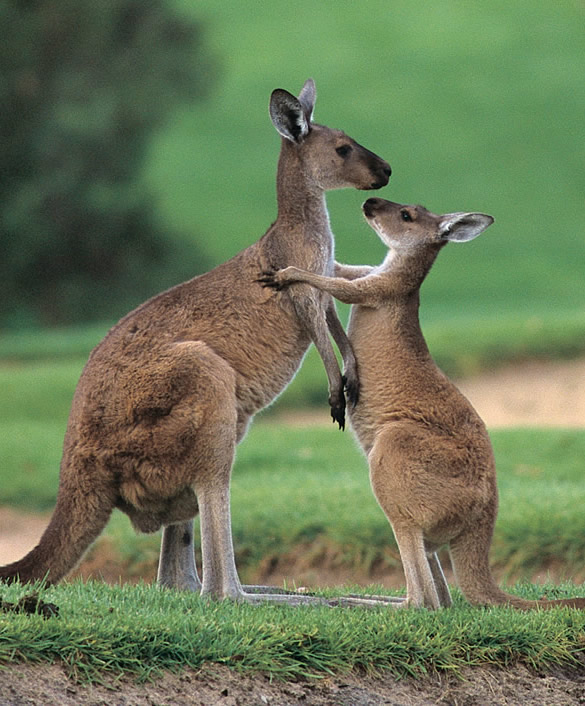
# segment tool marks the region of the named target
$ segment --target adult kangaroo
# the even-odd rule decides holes
[[[0,569],[0,579],[28,581],[44,578],[53,584],[72,569],[105,526],[114,507],[126,512],[137,531],[153,532],[164,526],[158,580],[162,585],[197,591],[212,597],[254,601],[268,597],[246,593],[237,577],[232,544],[229,495],[230,478],[236,444],[243,438],[253,415],[272,401],[293,378],[312,340],[323,359],[329,382],[329,398],[333,419],[344,427],[344,380],[350,398],[357,399],[358,383],[355,358],[335,312],[334,300],[308,286],[283,295],[261,288],[253,280],[258,271],[294,264],[320,274],[332,274],[334,242],[323,192],[337,188],[377,189],[389,183],[390,165],[342,132],[311,122],[316,95],[314,81],[307,80],[298,98],[283,90],[276,89],[270,97],[270,118],[282,137],[277,176],[278,217],[262,238],[222,265],[149,300],[117,323],[91,354],[75,392],[65,438],[56,508],[39,545],[21,560]],[[192,519],[199,511],[201,525],[203,584],[199,579],[194,563]],[[339,346],[345,366],[345,380],[340,372],[328,332]]]
[[[453,213],[437,215],[420,206],[406,206],[374,197],[363,204],[364,217],[390,250],[379,267],[336,265],[335,278],[326,277],[291,266],[279,272],[267,273],[261,278],[265,285],[291,292],[293,283],[309,284],[353,306],[347,331],[360,369],[360,399],[349,411],[352,427],[368,459],[373,492],[392,526],[401,555],[406,578],[407,599],[401,604],[434,609],[451,604],[451,596],[435,551],[443,545],[448,545],[456,580],[464,596],[475,605],[507,604],[520,609],[564,606],[585,608],[585,598],[529,601],[501,591],[489,568],[489,554],[498,505],[495,463],[487,429],[470,403],[434,363],[419,325],[419,289],[440,251],[449,242],[466,242],[480,235],[494,221],[491,216],[479,213]]]

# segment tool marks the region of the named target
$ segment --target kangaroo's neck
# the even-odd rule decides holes
[[[390,251],[380,268],[381,272],[388,277],[391,283],[389,290],[396,299],[403,300],[412,300],[412,295],[416,294],[416,299],[418,303],[420,288],[436,259],[442,244],[420,250],[419,252],[403,254],[399,252]]]
[[[430,358],[430,354],[421,329],[419,316],[420,300],[420,288],[425,278],[432,266],[441,247],[437,247],[417,253],[416,257],[409,255],[404,256],[397,253],[389,254],[383,265],[384,273],[390,283],[389,289],[391,293],[387,301],[384,313],[385,325],[384,334],[388,341],[389,345],[401,350],[403,355],[416,357],[417,359]]]
[[[324,235],[330,238],[330,227],[324,191],[315,182],[311,177],[302,161],[296,146],[283,138],[277,173],[277,200],[278,208],[277,223],[296,230],[303,229],[314,237],[318,235]]]
[[[418,289],[404,295],[400,295],[394,298],[386,311],[386,339],[390,346],[400,349],[402,356],[421,358],[428,358],[430,354],[420,325],[419,314],[420,297]]]

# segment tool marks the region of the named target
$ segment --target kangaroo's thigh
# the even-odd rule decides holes
[[[371,483],[378,501],[392,523],[406,521],[413,523],[421,528],[426,540],[440,546],[461,531],[462,518],[468,505],[474,501],[477,494],[470,485],[464,466],[451,448],[452,441],[416,422],[396,422],[387,424],[377,436],[369,456]]]
[[[418,510],[421,487],[424,483],[424,471],[416,461],[417,449],[416,429],[411,429],[407,423],[398,422],[387,424],[377,433],[371,450],[368,456],[372,489],[381,507],[392,524],[406,521],[418,523]]]
[[[127,415],[132,421],[120,435],[118,446],[121,502],[131,506],[136,510],[159,516],[163,524],[186,521],[197,512],[197,503],[193,489],[197,478],[215,471],[217,457],[233,456],[236,431],[236,409],[235,374],[228,364],[202,342],[188,342],[174,345],[162,361],[158,360],[157,365],[140,371],[141,390],[131,398],[132,406]]]

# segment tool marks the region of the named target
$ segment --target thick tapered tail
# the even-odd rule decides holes
[[[75,567],[91,544],[102,531],[107,523],[113,508],[111,494],[78,484],[73,488],[61,483],[54,513],[37,546],[21,559],[13,563],[0,568],[0,581],[11,582],[19,580],[24,583],[45,579],[48,584],[56,583]]]
[[[451,543],[450,552],[455,576],[460,589],[467,600],[474,605],[508,605],[520,610],[548,609],[563,607],[585,609],[585,598],[581,598],[550,600],[527,600],[502,591],[497,584],[491,572],[489,565],[489,547],[491,543],[491,530],[487,529],[490,537],[480,537],[481,529],[477,531],[468,533],[459,537]]]
[[[450,542],[450,556],[456,581],[461,591],[467,600],[474,605],[487,605],[512,604],[514,597],[501,590],[493,577],[489,564],[489,550],[491,543],[492,532],[491,527],[475,527],[473,531],[468,531]]]

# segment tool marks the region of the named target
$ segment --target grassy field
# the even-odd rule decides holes
[[[508,608],[486,609],[471,608],[457,597],[453,608],[436,612],[379,608],[366,610],[320,607],[247,606],[230,603],[212,604],[190,594],[162,591],[152,586],[110,586],[93,582],[86,584],[78,582],[44,591],[41,597],[59,607],[59,617],[48,618],[7,612],[1,616],[0,665],[18,662],[61,662],[73,678],[98,681],[103,673],[130,673],[141,679],[154,678],[161,669],[174,670],[217,662],[242,672],[262,671],[271,678],[292,680],[337,675],[351,671],[395,678],[420,677],[438,672],[458,673],[466,666],[488,666],[509,667],[522,663],[538,670],[577,664],[585,631],[585,613],[560,609],[543,612],[521,613]],[[20,586],[4,590],[4,601],[15,602],[25,593]],[[573,595],[574,586],[547,587],[548,595]],[[525,597],[534,598],[542,592],[520,585],[515,590]]]
[[[0,616],[0,663],[60,661],[75,678],[98,680],[103,673],[130,673],[145,680],[159,671],[217,662],[245,672],[262,671],[282,680],[355,672],[399,677],[458,672],[467,666],[523,664],[539,670],[577,664],[585,632],[585,617],[574,611],[523,614],[504,608],[486,610],[470,608],[457,593],[454,608],[434,614],[425,612],[361,611],[315,607],[298,611],[272,606],[258,607],[204,604],[198,597],[158,591],[155,586],[72,582],[42,592],[43,599],[58,604],[61,617],[51,619],[8,612]],[[328,427],[298,428],[282,425],[267,414],[261,416],[239,449],[233,476],[233,531],[240,574],[245,581],[254,576],[259,566],[304,551],[307,561],[334,563],[351,585],[354,575],[396,570],[400,564],[390,528],[371,493],[365,462],[350,434]],[[585,450],[585,431],[511,430],[492,433],[499,468],[500,508],[491,560],[501,577],[528,577],[552,567],[557,575],[582,578],[585,561],[582,467]],[[54,505],[62,440],[71,397],[85,358],[82,353],[104,333],[99,327],[47,337],[29,334],[4,338],[0,352],[0,455],[3,471],[0,504],[48,512]],[[125,517],[116,512],[101,542],[130,579],[154,573],[160,536],[136,537]],[[525,597],[585,595],[585,587],[574,584],[536,586],[523,582],[512,589]],[[31,589],[4,587],[0,599],[13,603]],[[447,356],[461,339],[455,335],[442,339]],[[489,357],[489,336],[476,350]]]
[[[275,86],[297,92],[308,75],[317,81],[316,120],[343,129],[393,164],[394,178],[379,195],[396,201],[419,202],[436,211],[481,210],[496,216],[496,225],[474,244],[446,249],[423,288],[423,321],[433,354],[449,372],[461,374],[513,358],[574,355],[585,350],[583,201],[585,144],[582,121],[585,106],[583,8],[574,3],[527,0],[455,7],[450,3],[390,8],[385,1],[288,4],[277,0],[254,13],[247,5],[177,1],[184,11],[205,18],[209,42],[222,67],[216,90],[206,104],[182,111],[157,137],[144,164],[144,181],[154,190],[163,218],[187,238],[202,242],[216,263],[224,260],[259,237],[275,217],[274,180],[279,141],[268,119],[268,96]],[[464,665],[525,663],[538,669],[572,663],[583,648],[585,617],[571,611],[521,615],[508,609],[472,610],[458,596],[454,609],[437,613],[278,608],[204,604],[195,596],[176,595],[153,587],[71,583],[48,590],[43,597],[60,605],[59,620],[8,613],[0,617],[0,662],[63,660],[73,675],[95,677],[99,671],[132,672],[145,679],[155,670],[217,661],[241,670],[265,670],[275,677],[292,678],[359,670],[403,676],[461,669]],[[244,578],[262,561],[316,542],[348,570],[397,564],[392,534],[370,491],[365,463],[350,436],[331,429],[294,429],[259,420],[239,450],[233,481],[233,524],[238,563]],[[3,471],[0,503],[30,510],[50,510],[54,504],[62,439],[73,389],[89,351],[106,330],[98,325],[74,331],[0,336],[0,457]],[[526,576],[561,561],[568,576],[583,569],[585,557],[583,467],[585,432],[521,430],[493,433],[502,502],[491,559],[503,575]],[[365,194],[341,191],[328,197],[340,261],[378,263],[385,253],[358,211]],[[159,537],[135,538],[124,516],[114,516],[106,535],[131,572],[156,562]],[[316,354],[311,353],[302,373],[277,405],[326,404],[325,378]],[[583,594],[583,586],[525,586],[514,589],[528,597]],[[14,586],[1,591],[4,601],[16,601],[24,589]]]
[[[207,603],[194,595],[159,590],[156,586],[72,581],[40,592],[41,598],[59,606],[59,618],[17,614],[3,604],[0,616],[0,665],[22,662],[63,664],[71,678],[99,682],[104,674],[130,674],[141,680],[155,678],[159,672],[218,663],[245,673],[262,672],[272,679],[295,680],[353,673],[398,678],[460,673],[466,666],[511,668],[520,664],[542,672],[560,667],[578,667],[585,631],[585,615],[579,611],[560,610],[523,613],[508,608],[472,609],[455,590],[453,608],[437,612],[313,607],[296,608]],[[252,576],[259,562],[275,560],[300,546],[309,554],[314,547],[343,570],[348,580],[342,591],[365,591],[351,585],[355,572],[367,572],[374,564],[390,570],[399,563],[391,531],[370,490],[364,461],[350,436],[328,428],[293,428],[272,422],[257,422],[240,448],[233,479],[233,531],[241,577]],[[501,505],[491,561],[505,574],[523,576],[551,564],[562,565],[567,576],[582,570],[585,560],[582,465],[585,448],[585,432],[520,430],[492,434],[498,462]],[[3,460],[2,504],[9,503],[24,509],[48,509],[54,501],[62,424],[39,404],[33,411],[37,421],[7,420],[6,408],[0,413],[0,456]],[[127,578],[156,566],[159,536],[135,537],[125,517],[118,513],[107,528],[104,540],[121,561]],[[510,590],[529,599],[585,595],[585,585],[568,583],[537,586],[523,582]],[[1,600],[13,604],[33,589],[16,585],[2,588]],[[323,595],[334,596],[340,589],[329,588]],[[21,412],[27,408],[26,392],[21,399]]]

